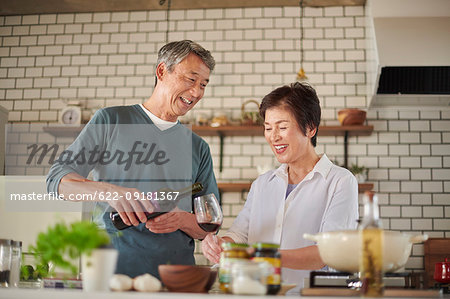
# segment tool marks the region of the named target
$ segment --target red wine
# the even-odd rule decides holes
[[[217,230],[221,225],[222,224],[215,223],[211,223],[207,222],[209,223],[198,223],[198,224],[204,231],[209,232],[213,232]]]
[[[178,202],[183,198],[189,195],[192,195],[199,192],[203,190],[203,185],[198,182],[191,186],[178,190],[169,190],[165,192],[179,192],[175,200],[162,200],[158,202],[159,210],[151,213],[145,213],[148,220],[156,217],[166,213],[170,211],[177,206]],[[110,213],[110,218],[113,224],[118,230],[122,230],[130,227],[133,225],[128,225],[124,223],[118,212],[114,211]],[[139,220],[136,215],[137,220]]]

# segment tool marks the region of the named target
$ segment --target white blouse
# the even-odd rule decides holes
[[[269,171],[257,178],[253,183],[244,206],[225,236],[231,237],[235,242],[244,243],[266,242],[280,244],[280,249],[294,249],[314,245],[314,242],[303,238],[304,233],[314,234],[319,232],[352,229],[357,228],[358,210],[358,185],[356,179],[352,173],[346,169],[335,165],[324,154],[314,167],[285,199],[288,183],[287,164],[282,164],[278,169]],[[282,280],[286,283],[295,283],[302,286],[304,278],[309,276],[309,271],[282,268]]]

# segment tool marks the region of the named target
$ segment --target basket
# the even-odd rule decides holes
[[[251,99],[244,102],[241,107],[241,124],[246,125],[261,125],[263,124],[263,120],[258,111],[246,111],[246,108],[245,110],[247,104],[255,104],[259,111],[259,104],[256,100]]]

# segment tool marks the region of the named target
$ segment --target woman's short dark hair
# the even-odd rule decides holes
[[[297,82],[280,87],[267,94],[262,100],[259,111],[260,115],[264,120],[267,109],[283,106],[289,110],[294,116],[300,129],[306,137],[306,132],[307,128],[312,129],[317,128],[316,134],[311,139],[311,143],[315,148],[317,141],[317,135],[321,117],[321,112],[320,103],[316,91],[309,85],[304,83]]]

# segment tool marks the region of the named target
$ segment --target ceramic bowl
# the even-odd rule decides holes
[[[329,266],[339,271],[354,273],[359,272],[360,236],[357,230],[349,231],[344,231],[324,232],[313,235],[307,234],[303,234],[303,238],[317,242],[319,253],[323,261]],[[386,229],[383,233],[384,237],[383,260],[383,272],[393,272],[405,266],[411,252],[412,244],[420,243],[428,239],[428,235],[410,235],[394,231],[388,231]],[[348,254],[350,252],[356,254]]]
[[[217,274],[217,270],[213,270],[208,266],[186,265],[160,265],[158,268],[162,282],[169,291],[174,292],[203,293],[207,293],[215,281]]]
[[[338,119],[342,126],[343,125],[362,125],[364,122],[366,118],[366,111],[358,109],[351,108],[349,109],[338,110]]]

